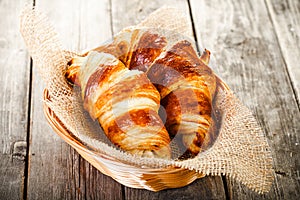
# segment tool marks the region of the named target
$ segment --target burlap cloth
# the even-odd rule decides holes
[[[198,171],[207,175],[225,175],[236,179],[255,191],[260,193],[269,191],[273,181],[273,174],[271,153],[264,133],[248,108],[241,103],[230,90],[219,88],[215,102],[217,109],[221,111],[222,117],[222,122],[218,136],[212,147],[193,158],[179,161],[174,159],[166,160],[151,158],[143,158],[128,154],[116,148],[107,140],[106,136],[99,131],[99,127],[89,120],[89,116],[83,111],[82,104],[72,88],[67,83],[64,77],[67,62],[76,53],[69,52],[63,48],[52,25],[44,14],[30,7],[26,7],[21,14],[21,22],[20,29],[33,60],[34,66],[38,68],[49,92],[52,101],[45,102],[54,112],[71,133],[86,144],[87,147],[103,154],[112,156],[116,159],[129,164],[144,167],[160,168],[170,166],[170,165]],[[142,22],[133,28],[149,27],[154,28],[163,28],[189,37],[193,36],[191,30],[187,25],[187,17],[179,14],[179,12],[173,8],[168,8],[164,7],[156,11],[150,15]]]

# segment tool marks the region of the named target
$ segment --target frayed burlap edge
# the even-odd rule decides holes
[[[51,100],[45,102],[55,113],[71,133],[97,152],[114,157],[116,159],[131,165],[154,167],[159,168],[171,165],[198,171],[207,175],[226,175],[240,181],[251,189],[260,193],[269,191],[273,181],[272,159],[269,146],[262,130],[253,116],[249,109],[244,106],[224,84],[223,87],[219,87],[216,102],[218,109],[222,111],[223,117],[223,122],[221,127],[219,136],[211,148],[192,159],[181,161],[167,160],[148,158],[143,158],[131,155],[121,151],[111,145],[103,139],[92,138],[88,133],[93,131],[89,124],[81,122],[79,127],[77,122],[86,117],[82,111],[82,105],[74,98],[73,89],[69,87],[65,80],[64,76],[67,60],[76,54],[63,49],[52,25],[44,14],[31,7],[26,7],[21,14],[21,24],[20,28],[26,44],[34,62],[34,66],[37,66],[42,77],[50,94]],[[150,16],[136,27],[151,27],[168,29],[190,37],[192,36],[190,29],[187,25],[187,16],[178,14],[180,12],[174,8],[164,7],[149,15]]]

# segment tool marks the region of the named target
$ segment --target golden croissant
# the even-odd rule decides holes
[[[161,56],[154,61],[147,71],[147,74],[149,78],[156,86],[161,96],[161,105],[165,108],[166,114],[166,123],[165,125],[170,135],[173,137],[177,136],[178,140],[182,142],[183,146],[187,148],[187,152],[193,155],[197,155],[200,151],[205,142],[211,142],[214,129],[213,113],[212,102],[216,88],[216,78],[211,70],[206,64],[209,60],[209,51],[204,51],[200,60],[189,42],[185,40],[177,43],[173,46]]]
[[[84,104],[84,108],[88,111],[91,117],[98,120],[108,138],[116,145],[122,149],[130,153],[148,157],[170,158],[171,156],[169,144],[170,140],[169,136],[158,114],[158,110],[160,105],[160,95],[154,86],[143,72],[136,70],[129,70],[121,61],[110,54],[104,53],[100,53],[91,51],[84,57],[73,58],[67,71],[66,76],[69,81],[81,86],[81,93]]]
[[[192,155],[196,155],[200,152],[202,147],[206,145],[212,141],[215,130],[214,118],[212,110],[213,100],[215,93],[217,80],[215,75],[207,65],[209,61],[210,53],[206,49],[200,58],[199,58],[191,43],[184,38],[177,37],[170,33],[153,29],[129,29],[116,36],[112,42],[92,50],[99,52],[114,55],[120,62],[116,66],[129,69],[128,73],[140,73],[139,77],[147,75],[151,82],[156,87],[157,91],[151,85],[151,89],[145,90],[151,98],[155,98],[156,106],[153,113],[155,117],[160,103],[164,109],[161,109],[166,116],[161,115],[161,118],[166,118],[165,126],[168,132],[166,133],[162,124],[158,125],[161,129],[161,139],[162,144],[157,149],[163,149],[164,153],[168,151],[161,147],[166,147],[169,140],[166,134],[168,134],[181,146],[184,152]],[[85,106],[87,110],[95,110],[94,105],[85,101]],[[113,96],[120,95],[120,98],[126,98],[126,91],[120,91]],[[107,111],[105,106],[97,107],[103,116]],[[97,96],[102,100],[100,101],[109,101],[112,96]],[[74,69],[68,71],[69,79],[74,79],[73,73],[77,73]],[[117,132],[112,133],[116,138],[115,143],[119,144],[118,130],[113,130]],[[94,88],[93,84],[88,86],[83,82],[83,89],[89,91],[90,87]],[[126,89],[130,81],[122,83]],[[107,132],[104,125],[102,125],[109,138],[114,140]],[[92,74],[89,72],[84,72],[86,78]],[[129,140],[121,144],[130,146]],[[119,77],[111,77],[110,81],[117,81],[112,79]],[[140,129],[138,132],[143,133],[144,129]],[[113,66],[111,70],[117,70]],[[156,95],[158,90],[160,97]],[[82,56],[89,56],[88,53]],[[132,78],[132,82],[137,81]],[[98,120],[102,124],[103,120]],[[92,114],[95,119],[97,116]]]

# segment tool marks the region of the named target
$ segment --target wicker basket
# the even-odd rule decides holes
[[[124,163],[114,158],[107,155],[101,154],[99,152],[95,152],[89,149],[79,140],[70,133],[61,122],[52,110],[44,103],[44,111],[46,118],[51,126],[58,135],[70,145],[85,159],[101,172],[106,175],[111,177],[120,183],[128,187],[145,189],[153,191],[158,191],[169,188],[177,188],[185,186],[189,184],[198,178],[204,177],[206,175],[191,170],[180,168],[169,166],[171,167],[158,169],[156,168],[142,168]],[[49,94],[46,88],[44,91],[44,100],[49,100]]]

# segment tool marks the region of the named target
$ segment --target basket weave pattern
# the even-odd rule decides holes
[[[139,166],[129,165],[121,162],[110,156],[101,154],[88,149],[86,147],[84,144],[70,133],[57,117],[53,111],[44,103],[44,111],[46,118],[53,129],[60,137],[70,145],[85,159],[100,171],[104,174],[109,176],[126,186],[135,188],[139,188],[146,189],[154,191],[158,191],[169,188],[176,188],[185,186],[197,179],[206,176],[203,174],[199,173],[194,170],[187,170],[183,168],[176,167],[158,168],[145,168],[141,169]],[[45,88],[44,93],[44,100],[50,100],[49,92]]]

